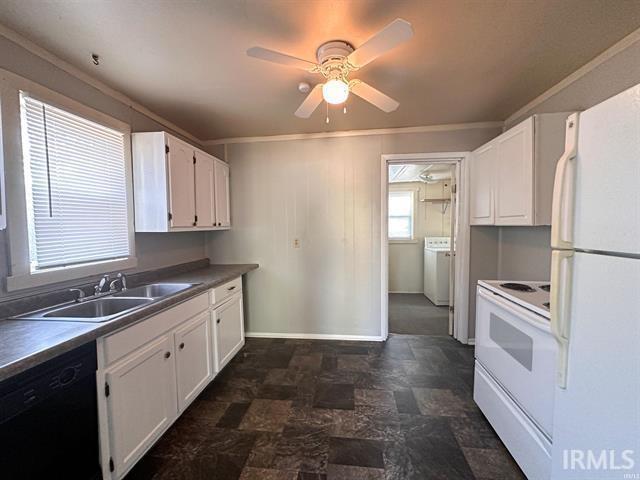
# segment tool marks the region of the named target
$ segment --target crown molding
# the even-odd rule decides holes
[[[1,24],[0,25],[0,35],[67,73],[98,90],[102,93],[135,110],[171,130],[199,144],[204,143],[200,139],[133,100],[127,96],[88,74],[16,32]]]
[[[273,135],[269,136],[235,137],[210,140],[206,140],[201,143],[206,146],[234,144],[282,141],[325,138],[335,138],[359,136],[384,135],[410,133],[422,133],[491,128],[503,128],[503,121],[489,121],[484,122],[449,124],[422,126],[356,130],[325,132],[293,134]]]
[[[613,57],[631,46],[640,40],[640,27],[622,39],[581,67],[528,103],[507,118],[504,123],[509,124],[525,114],[531,110],[577,81]]]

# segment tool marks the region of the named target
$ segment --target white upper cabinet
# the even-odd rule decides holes
[[[190,227],[195,225],[195,200],[194,167],[195,154],[193,148],[183,142],[172,137],[168,137],[168,151],[166,157],[167,167],[169,179],[169,213],[170,225],[172,228],[181,227]]]
[[[496,176],[495,189],[495,225],[533,225],[533,116],[508,131],[496,139],[497,157],[495,168]]]
[[[229,168],[227,164],[208,154],[165,132],[132,133],[134,194],[135,202],[135,230],[139,232],[159,232],[226,229],[230,228],[229,181]]]
[[[470,225],[494,225],[505,226],[528,225],[551,225],[551,206],[555,166],[564,149],[565,120],[570,113],[557,113],[535,115],[518,124],[473,152],[470,162]]]
[[[208,228],[216,226],[215,209],[216,211],[215,186],[215,168],[216,160],[211,156],[199,151],[195,151],[195,157],[196,161],[195,166],[195,203],[196,223],[197,227]]]
[[[215,162],[215,189],[216,225],[219,227],[229,227],[231,219],[230,216],[230,196],[229,167],[227,163],[217,160]]]
[[[471,224],[480,225],[494,224],[493,180],[497,151],[496,144],[492,142],[476,150],[470,163],[470,176],[471,180],[470,189],[470,214]]]

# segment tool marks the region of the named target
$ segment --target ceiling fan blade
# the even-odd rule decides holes
[[[366,65],[381,55],[413,37],[413,30],[411,24],[405,20],[398,18],[385,27],[353,52],[347,57],[350,63],[355,66],[360,68]]]
[[[267,49],[260,47],[252,47],[246,51],[247,55],[256,58],[276,63],[290,67],[297,68],[308,71],[314,70],[317,66],[317,64],[272,50]]]
[[[377,107],[387,113],[394,111],[398,108],[399,103],[395,100],[383,93],[364,82],[357,80],[351,86],[351,92]]]
[[[311,91],[296,111],[295,115],[300,118],[309,118],[311,115],[320,104],[323,101],[322,84],[317,84]]]

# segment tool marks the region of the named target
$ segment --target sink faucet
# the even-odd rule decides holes
[[[122,273],[118,273],[116,279],[112,281],[109,285],[109,291],[114,291],[116,290],[116,286],[118,282],[120,283],[121,291],[123,291],[127,290],[127,284],[126,275]]]

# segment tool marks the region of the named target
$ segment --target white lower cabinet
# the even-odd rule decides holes
[[[105,371],[105,390],[109,428],[110,467],[115,478],[119,478],[132,467],[135,463],[172,423],[177,416],[176,393],[176,373],[173,358],[173,342],[169,336],[165,335],[139,350],[132,353]]]
[[[178,406],[181,413],[204,388],[209,382],[213,376],[212,359],[212,339],[210,331],[210,313],[207,311],[197,316],[194,320],[189,322],[174,333],[176,359]]]
[[[242,294],[234,294],[232,297],[214,310],[214,314],[216,333],[216,346],[217,368],[219,371],[227,364],[244,344],[244,331]]]
[[[98,340],[98,369],[97,376],[101,458],[103,479],[121,479],[151,447],[208,384],[219,370],[231,360],[244,344],[244,323],[242,301],[242,283],[239,278],[168,309],[162,311],[147,319]],[[223,300],[215,304],[215,290]]]

